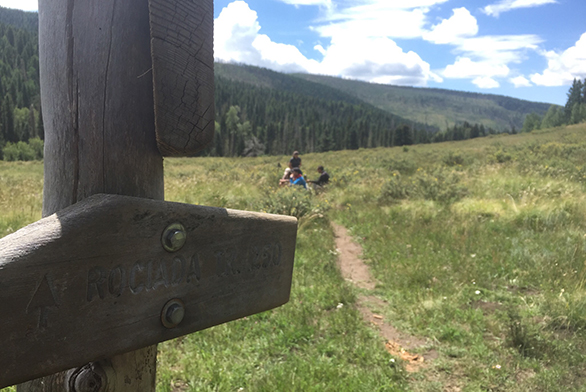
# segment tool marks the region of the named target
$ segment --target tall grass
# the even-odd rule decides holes
[[[278,188],[277,183],[288,157],[171,159],[165,160],[166,200],[298,215],[300,222],[291,301],[283,307],[160,344],[157,391],[335,391],[411,390],[416,391],[586,391],[586,204],[584,198],[586,129],[583,125],[530,134],[495,137],[435,145],[413,146],[407,149],[376,149],[304,155],[302,168],[310,179],[317,178],[316,166],[323,164],[331,176],[331,184],[320,194]],[[379,283],[371,293],[389,304],[379,312],[400,331],[427,339],[439,356],[415,374],[407,374],[400,360],[387,352],[376,332],[362,320],[354,304],[361,291],[341,279],[335,264],[336,253],[330,219],[346,226],[364,249],[363,257]],[[0,236],[40,217],[41,169],[39,164],[0,163]]]

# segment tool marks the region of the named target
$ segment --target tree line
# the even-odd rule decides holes
[[[406,120],[364,102],[358,103],[348,102],[344,100],[330,100],[280,89],[258,86],[216,76],[216,130],[213,144],[203,153],[215,156],[239,156],[278,155],[287,154],[294,150],[299,150],[308,153],[334,150],[400,146],[417,144],[469,139],[497,133],[497,131],[481,124],[460,123],[441,131],[434,127]]]
[[[13,10],[0,9],[0,20],[21,21],[23,27],[19,28],[7,23],[0,22],[0,157],[5,159],[4,152],[8,150],[8,158],[13,159],[15,149],[25,149],[24,143],[32,139],[43,139],[44,133],[41,113],[39,79],[38,35],[29,17],[20,19],[12,16],[21,14],[10,12],[5,12]],[[39,157],[37,153],[32,155],[28,149],[22,157],[16,153],[17,158]]]
[[[246,156],[266,154],[271,155],[287,154],[294,150],[301,150],[305,153],[335,150],[380,147],[430,142],[431,133],[438,130],[419,124],[415,124],[365,103],[356,104],[342,100],[329,100],[278,89],[255,86],[245,83],[216,77],[216,131],[213,145],[207,150],[209,154],[217,156]]]
[[[546,114],[542,117],[536,113],[532,113],[526,116],[521,132],[530,132],[534,130],[544,129],[567,125],[578,124],[586,121],[586,79],[583,80],[575,78],[567,94],[567,102],[563,107],[552,104]]]

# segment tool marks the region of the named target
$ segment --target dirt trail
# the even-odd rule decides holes
[[[406,362],[406,371],[416,372],[423,366],[425,362],[437,358],[437,353],[429,350],[425,355],[411,354],[406,350],[415,350],[425,346],[427,342],[423,339],[400,332],[389,323],[385,321],[381,313],[388,304],[376,296],[360,294],[357,301],[357,306],[365,321],[377,329],[380,335],[385,341],[385,348],[393,355],[399,357]],[[362,253],[362,249],[360,245],[354,242],[345,227],[332,223],[335,235],[336,247],[339,253],[338,264],[343,278],[362,289],[373,290],[376,285],[376,281],[371,274],[369,268],[360,257]]]

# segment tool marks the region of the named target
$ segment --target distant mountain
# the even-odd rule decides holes
[[[0,6],[0,23],[10,25],[18,29],[22,29],[30,31],[36,34],[38,30],[38,14],[35,12],[24,12],[24,11],[6,8]]]
[[[253,66],[216,63],[216,74],[223,78],[257,86],[309,95],[329,100],[341,100],[354,104],[367,103],[394,115],[425,127],[445,130],[448,127],[467,122],[471,124],[480,124],[501,131],[510,131],[513,127],[518,130],[522,128],[526,115],[534,112],[543,116],[552,104],[534,102],[497,95],[473,93],[441,89],[405,87],[370,83],[327,76],[306,74],[284,74]]]
[[[216,135],[211,154],[225,156],[268,154],[284,154],[296,150],[308,152],[364,148],[396,145],[399,139],[395,137],[394,129],[406,124],[410,130],[410,141],[416,143],[429,142],[433,133],[438,132],[438,128],[414,122],[383,110],[341,91],[289,75],[251,66],[215,63],[216,105]]]
[[[447,126],[451,126],[465,122],[473,124],[480,124],[502,131],[508,131],[514,127],[519,131],[522,127],[526,115],[534,112],[543,116],[552,104],[533,102],[497,95],[473,93],[439,89],[406,87],[369,83],[326,76],[303,74],[293,74],[297,78],[332,88],[353,96],[376,107],[416,122],[430,125],[445,130]]]

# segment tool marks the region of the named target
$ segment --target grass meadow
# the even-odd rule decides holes
[[[441,144],[302,155],[304,172],[309,179],[317,178],[316,167],[323,164],[332,177],[331,184],[319,194],[276,187],[288,157],[166,159],[165,164],[166,199],[180,202],[293,215],[300,219],[291,302],[280,308],[222,325],[159,345],[157,391],[586,391],[586,125],[509,136],[505,135]],[[41,218],[42,163],[0,163],[0,237]],[[435,351],[438,357],[428,362],[416,373],[408,372],[400,358],[391,356],[375,329],[365,323],[355,305],[358,294],[377,295],[387,306],[376,311],[399,330],[428,341],[420,352]],[[374,291],[361,290],[341,278],[336,266],[336,252],[330,220],[345,226],[364,249],[363,257],[378,281]]]

